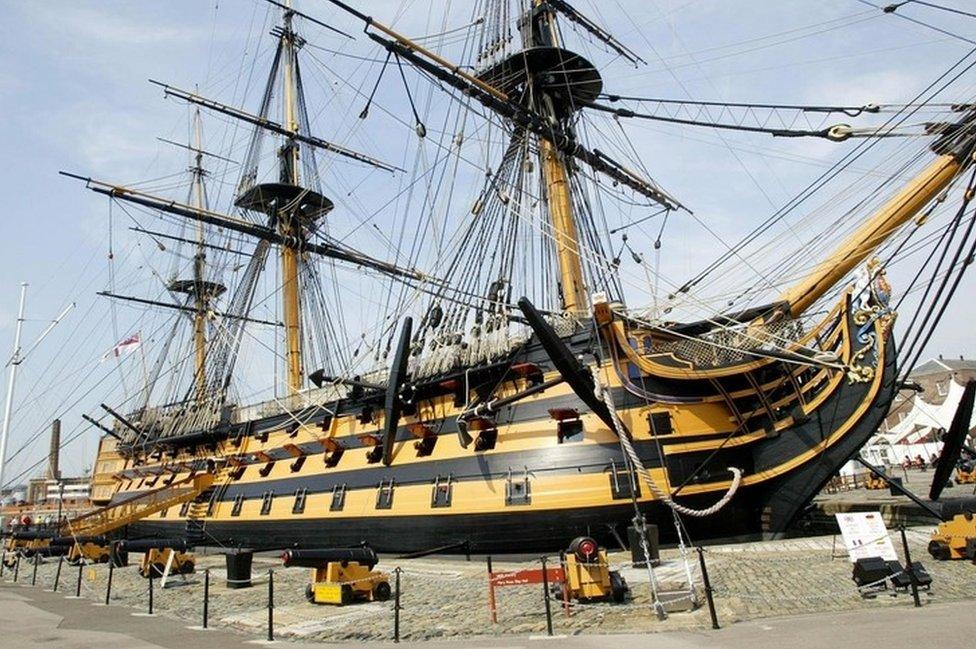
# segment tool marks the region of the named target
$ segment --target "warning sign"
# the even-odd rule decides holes
[[[853,563],[860,559],[870,557],[879,557],[886,560],[899,560],[880,512],[852,512],[835,514],[849,556],[849,560]]]

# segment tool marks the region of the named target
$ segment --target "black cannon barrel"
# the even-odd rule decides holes
[[[185,552],[190,547],[184,538],[147,538],[143,539],[124,540],[119,542],[117,547],[120,551],[133,552],[142,552],[153,549],[160,549],[169,548],[178,552]]]
[[[68,554],[71,548],[64,546],[52,546],[36,549],[36,553],[43,557],[51,557],[64,556]]]
[[[110,542],[105,536],[82,536],[72,537],[58,537],[52,539],[50,545],[56,547],[69,547],[75,545],[75,543],[81,544],[85,544],[89,543],[97,545],[106,545]]]
[[[308,567],[312,568],[319,567],[326,563],[335,562],[356,562],[371,569],[377,564],[379,560],[374,550],[368,547],[348,548],[296,549],[286,551],[281,557],[285,567]]]
[[[28,531],[15,531],[10,533],[10,537],[16,540],[39,540],[48,539],[54,536],[54,532],[50,530],[32,530]]]

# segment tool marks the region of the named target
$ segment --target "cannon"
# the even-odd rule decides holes
[[[606,550],[598,545],[596,541],[589,537],[578,537],[561,556],[565,578],[564,583],[557,587],[565,590],[560,594],[564,600],[571,598],[581,602],[604,601],[623,602],[629,589],[625,580],[617,571],[611,571]]]
[[[976,561],[976,516],[971,512],[965,512],[955,516],[950,520],[941,522],[929,543],[928,551],[934,558],[941,561],[953,559],[966,559]]]
[[[388,574],[372,569],[378,564],[378,557],[373,549],[365,545],[351,548],[299,549],[286,551],[282,556],[283,566],[313,568],[312,581],[306,588],[306,597],[310,603],[343,605],[358,601],[387,601],[391,594]]]
[[[195,572],[195,557],[187,551],[191,548],[183,538],[147,538],[143,539],[125,540],[118,542],[117,547],[118,552],[144,552],[138,572],[145,578],[159,578],[166,574],[167,565],[170,565],[169,574],[187,575]]]

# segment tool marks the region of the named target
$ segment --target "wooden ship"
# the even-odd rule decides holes
[[[692,539],[783,536],[830,477],[866,443],[883,419],[898,387],[891,293],[876,251],[905,227],[923,227],[924,216],[936,202],[970,198],[959,187],[973,163],[974,111],[964,106],[931,133],[931,162],[889,196],[777,299],[695,322],[674,322],[625,305],[605,231],[593,217],[583,179],[593,177],[672,213],[683,206],[641,172],[587,144],[582,124],[588,110],[610,111],[623,120],[635,112],[609,107],[597,67],[567,47],[562,20],[618,56],[638,61],[640,57],[566,2],[488,0],[480,5],[518,8],[496,12],[509,35],[492,39],[488,20],[481,20],[479,45],[462,66],[347,4],[329,0],[344,24],[326,24],[285,4],[274,32],[277,47],[262,101],[254,113],[163,83],[166,95],[254,128],[232,210],[220,212],[206,203],[203,143],[194,143],[193,190],[185,203],[127,186],[76,175],[98,194],[197,227],[193,277],[172,282],[173,309],[193,322],[192,384],[176,402],[127,408],[109,405],[91,422],[104,430],[95,466],[95,501],[108,509],[128,503],[124,536],[184,538],[194,544],[264,548],[341,546],[365,541],[378,551],[414,551],[466,542],[473,551],[557,550],[582,532],[606,540],[644,519],[673,536],[676,522]],[[306,43],[295,26],[302,19],[338,32],[358,23],[391,67],[420,71],[461,111],[501,126],[509,140],[496,165],[482,180],[449,263],[432,269],[381,259],[329,237],[325,226],[335,205],[320,187],[316,155],[344,159],[381,172],[401,173],[400,167],[311,134],[299,60]],[[310,367],[311,305],[322,260],[363,269],[421,296],[386,322],[387,350],[375,368]],[[243,330],[252,325],[257,277],[270,263],[278,264],[285,395],[261,408],[234,403],[230,393]],[[208,274],[206,234],[217,230],[253,243],[243,273],[231,287]],[[262,137],[276,138],[274,177],[258,174]],[[526,224],[511,205],[531,203],[540,220]],[[528,240],[539,255],[524,258],[515,243]],[[415,107],[413,130],[423,139],[427,130]],[[848,131],[834,129],[826,136],[842,139]]]

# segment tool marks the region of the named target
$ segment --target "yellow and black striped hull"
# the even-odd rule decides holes
[[[379,551],[418,551],[467,540],[473,550],[486,552],[556,550],[582,532],[604,539],[630,525],[637,508],[666,535],[672,528],[670,510],[631,473],[616,435],[564,382],[503,409],[494,416],[495,436],[492,447],[462,446],[456,418],[466,405],[457,395],[457,382],[446,380],[417,398],[415,410],[401,419],[390,467],[376,461],[374,442],[383,421],[375,400],[364,398],[332,405],[336,416],[309,411],[247,423],[224,436],[149,458],[125,457],[103,441],[99,472],[113,475],[113,501],[208,468],[216,472],[215,487],[184,508],[155,514],[127,528],[127,536],[194,536],[195,543],[262,548],[334,546],[366,541]],[[870,438],[886,412],[895,390],[894,347],[886,324],[879,319],[864,326],[842,305],[824,331],[847,364],[865,369],[856,381],[848,370],[773,364],[718,378],[657,379],[626,363],[608,361],[594,369],[610,387],[619,416],[629,430],[639,457],[658,485],[687,507],[704,509],[730,489],[729,466],[743,470],[742,484],[729,503],[715,515],[684,520],[695,539],[783,534],[829,478]],[[480,389],[496,397],[523,391],[530,378],[505,371],[485,374],[487,386],[464,386],[468,400]],[[530,343],[513,362],[530,363],[547,378],[555,375],[539,348]],[[560,437],[559,413],[577,411],[581,429]],[[596,344],[593,338],[579,335],[569,342],[576,350]],[[656,390],[654,400],[633,390],[636,379]],[[337,461],[332,448],[344,449]],[[750,402],[766,404],[749,411]],[[870,333],[873,345],[862,343]]]

